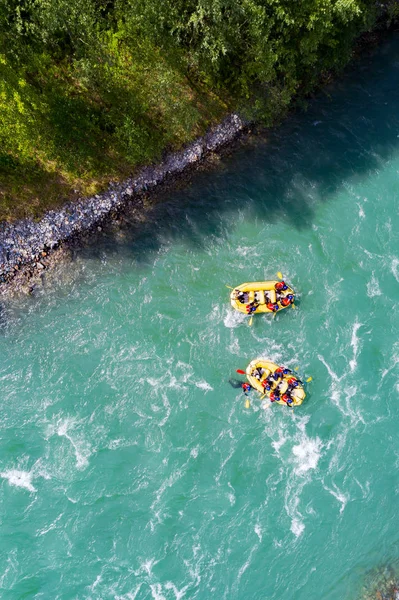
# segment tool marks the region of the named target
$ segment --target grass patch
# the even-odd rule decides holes
[[[23,63],[17,66],[4,53],[0,55],[0,219],[7,220],[29,216],[38,218],[46,209],[58,206],[67,200],[95,193],[105,188],[110,180],[123,178],[133,173],[140,165],[160,159],[163,151],[175,149],[203,132],[213,123],[220,119],[227,109],[226,102],[202,85],[193,86],[179,68],[178,61],[172,63],[165,60],[157,48],[146,41],[136,47],[134,52],[118,37],[107,32],[103,36],[99,45],[80,60],[63,59],[58,61],[46,53],[31,53]]]

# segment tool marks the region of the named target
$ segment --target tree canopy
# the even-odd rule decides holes
[[[122,176],[135,165],[158,157],[164,148],[177,146],[201,132],[229,109],[239,109],[270,124],[287,109],[293,98],[309,92],[323,73],[341,68],[350,57],[354,38],[373,26],[378,15],[375,0],[0,0],[0,120],[0,169],[8,178],[8,188],[0,190],[0,204],[15,194],[14,176],[29,182],[26,197],[37,194],[35,182],[57,176],[62,183],[59,194],[73,186],[83,193],[103,185],[106,179]]]

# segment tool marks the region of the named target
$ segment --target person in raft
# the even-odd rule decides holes
[[[236,297],[241,304],[248,302],[249,298],[249,293],[238,290],[236,290]]]
[[[287,406],[292,407],[293,403],[293,399],[289,393],[287,391],[281,398],[281,400],[287,404]]]
[[[288,287],[285,283],[284,281],[279,281],[281,282],[276,282],[275,287],[274,285],[275,289],[276,292],[280,292],[284,291],[288,289]]]
[[[258,380],[259,381],[260,381],[262,376],[265,372],[265,371],[266,370],[261,367],[256,367],[252,373],[252,376]]]
[[[245,396],[248,396],[248,394],[251,390],[252,388],[250,384],[246,382],[242,384],[242,386],[243,392]]]
[[[284,368],[280,367],[279,367],[272,373],[273,378],[276,382],[283,377],[284,373]]]
[[[273,383],[272,375],[267,376],[262,382],[262,385],[264,389],[264,391],[270,391],[272,386],[274,382]]]
[[[248,314],[251,314],[257,310],[258,304],[254,302],[252,302],[246,306],[246,310]]]
[[[290,377],[287,381],[288,385],[288,390],[289,392],[296,388],[299,384],[298,380],[294,377]]]
[[[273,404],[273,402],[277,402],[281,400],[279,393],[276,391],[272,391],[270,394],[270,400]]]
[[[277,312],[279,309],[279,307],[277,303],[268,302],[267,305],[266,305],[269,310],[273,312]]]
[[[290,294],[288,294],[288,295],[282,298],[281,298],[280,302],[283,307],[286,307],[294,303],[294,295]]]

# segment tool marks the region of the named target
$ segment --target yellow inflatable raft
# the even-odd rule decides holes
[[[281,399],[288,391],[293,401],[292,406],[297,406],[301,405],[306,395],[302,382],[300,382],[294,373],[290,372],[285,374],[283,372],[276,380],[270,376],[278,369],[283,369],[285,368],[265,359],[259,358],[250,362],[246,370],[247,378],[251,386],[262,394],[266,394],[270,399],[270,394],[277,391]],[[271,388],[268,392],[261,383],[270,377]],[[293,379],[298,382],[296,387],[289,385],[288,380]],[[279,404],[286,404],[285,400],[275,400]]]
[[[237,310],[246,314],[270,313],[277,312],[288,307],[293,303],[294,297],[294,290],[288,286],[285,290],[280,291],[276,291],[276,284],[282,283],[278,281],[264,281],[262,282],[256,282],[244,283],[233,289],[230,295],[231,305]],[[256,307],[249,313],[248,306]],[[288,295],[293,297],[291,301],[288,301]]]

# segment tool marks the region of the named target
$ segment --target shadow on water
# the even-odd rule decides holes
[[[132,214],[126,214],[126,224],[115,231],[111,229],[94,243],[77,251],[78,256],[96,260],[121,254],[132,258],[137,266],[151,265],[157,252],[166,244],[177,242],[198,250],[226,240],[236,219],[251,218],[270,223],[285,221],[292,229],[303,230],[312,225],[317,207],[330,200],[342,187],[358,181],[379,170],[398,148],[399,140],[399,36],[394,34],[380,48],[351,67],[343,78],[337,81],[311,102],[307,111],[292,115],[283,125],[261,138],[252,138],[251,143],[242,147],[229,158],[222,161],[219,169],[210,172],[200,171],[194,174],[191,185],[174,193],[168,192],[146,209],[143,220]],[[71,269],[65,269],[67,285],[61,295],[69,294],[71,280],[80,280],[80,270],[72,268],[71,278],[67,279]],[[0,307],[0,333],[5,333],[11,306],[6,312]]]
[[[92,258],[101,254],[122,251],[130,253],[138,264],[150,262],[153,254],[166,242],[177,241],[195,248],[202,248],[211,235],[222,240],[228,235],[231,221],[228,216],[236,217],[242,210],[250,218],[256,218],[272,223],[282,219],[298,230],[311,226],[317,206],[329,200],[342,186],[378,170],[397,149],[399,128],[399,37],[395,35],[371,56],[364,58],[349,70],[343,78],[310,104],[307,112],[293,115],[285,124],[270,133],[267,139],[258,140],[255,146],[241,148],[215,172],[195,174],[191,185],[183,191],[175,192],[146,210],[145,221],[139,223],[134,218],[128,219],[124,240],[119,242],[121,235],[109,234],[96,245],[81,251]]]

